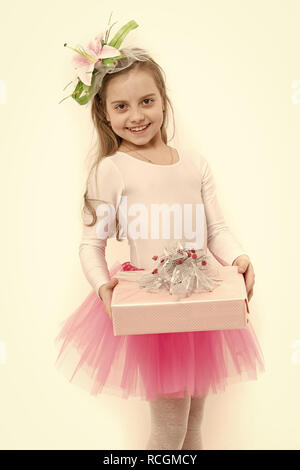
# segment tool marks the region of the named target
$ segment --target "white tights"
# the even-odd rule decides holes
[[[202,449],[201,425],[206,395],[202,397],[196,397],[186,396],[182,398],[170,398],[160,397],[149,402],[151,419],[151,433],[146,448],[147,450],[160,449],[169,449],[174,450],[187,449],[191,450],[196,449]]]

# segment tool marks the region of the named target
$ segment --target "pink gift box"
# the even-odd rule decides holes
[[[194,292],[189,296],[177,300],[176,294],[171,295],[167,289],[162,288],[157,292],[148,292],[146,288],[140,287],[137,281],[140,276],[151,271],[146,270],[138,271],[119,271],[113,276],[120,280],[113,290],[111,306],[114,336],[127,335],[157,333],[182,332],[217,330],[225,330],[247,328],[249,309],[245,283],[243,274],[239,273],[237,266],[220,266],[219,275],[222,281],[213,291]]]

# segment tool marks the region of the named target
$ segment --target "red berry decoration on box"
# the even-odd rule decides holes
[[[121,264],[122,268],[121,267],[121,271],[131,271],[144,270],[144,268],[138,268],[135,266],[131,264],[131,262],[127,261],[129,262],[125,262]]]

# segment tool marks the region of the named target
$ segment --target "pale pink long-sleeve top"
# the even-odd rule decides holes
[[[127,238],[130,249],[130,262],[139,268],[149,269],[154,266],[153,255],[161,255],[165,246],[176,239],[180,241],[185,248],[207,248],[207,255],[213,255],[215,259],[223,265],[231,265],[238,256],[246,253],[243,248],[230,231],[226,224],[218,201],[215,182],[210,166],[202,155],[191,156],[179,151],[179,161],[170,165],[158,165],[138,159],[120,151],[116,151],[113,155],[104,157],[91,172],[88,181],[88,199],[95,209],[108,203],[113,210],[109,214],[117,213],[121,229],[121,237]],[[84,211],[83,218],[82,236],[79,248],[79,255],[82,268],[86,278],[99,297],[99,288],[110,280],[108,267],[105,256],[107,238],[116,237],[115,229],[104,235],[99,230],[99,223],[104,217],[97,214],[97,223],[89,228],[85,224],[91,222],[92,217]],[[155,218],[151,209],[156,205],[170,209],[163,214],[172,214],[172,208],[177,209],[177,226],[182,228],[181,236],[175,235],[173,216],[169,217],[170,231],[163,235],[163,223],[156,223],[159,219]],[[195,235],[196,226],[200,235],[191,238],[185,231],[186,221],[191,223]],[[184,212],[184,208],[189,206],[191,211]],[[127,232],[123,230],[127,226]]]

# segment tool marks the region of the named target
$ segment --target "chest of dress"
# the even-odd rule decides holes
[[[196,172],[187,174],[182,168],[182,171],[170,172],[161,171],[154,174],[147,170],[138,180],[134,174],[128,175],[125,182],[125,190],[122,196],[119,208],[119,218],[128,238],[156,239],[176,239],[195,241],[198,245],[203,243],[205,236],[205,219],[204,208],[201,193],[201,180]]]
[[[136,203],[147,204],[153,203],[180,204],[202,202],[201,187],[201,180],[198,174],[190,172],[188,174],[183,170],[174,172],[166,171],[159,172],[146,171],[138,179],[135,174],[126,175],[124,196],[127,197],[128,203],[132,204]]]

